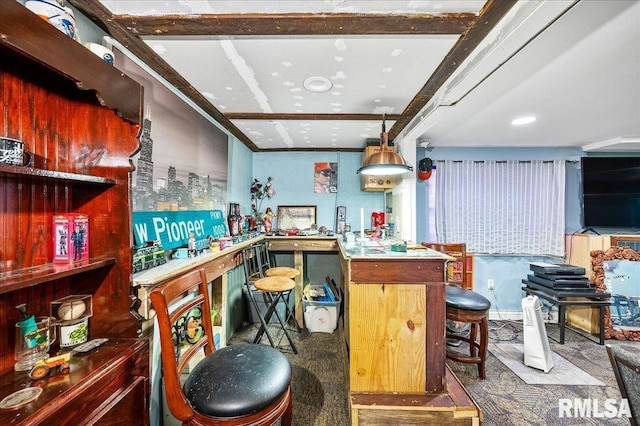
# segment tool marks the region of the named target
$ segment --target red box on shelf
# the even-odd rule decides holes
[[[89,259],[89,220],[88,215],[77,213],[55,215],[53,218],[53,263],[69,263]]]

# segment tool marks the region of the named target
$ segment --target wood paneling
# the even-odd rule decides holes
[[[0,100],[3,112],[0,116],[0,135],[22,140],[34,157],[33,167],[0,166],[0,304],[0,373],[13,371],[14,324],[19,319],[15,306],[27,302],[29,312],[36,315],[50,315],[50,301],[73,294],[93,294],[93,316],[90,320],[90,337],[137,337],[139,322],[129,311],[131,266],[130,158],[139,148],[137,137],[142,107],[142,87],[15,1],[0,2]],[[52,263],[53,246],[52,217],[61,213],[86,213],[90,219],[90,262],[60,265]]]
[[[356,262],[351,262],[351,274],[350,281],[358,283],[376,282],[393,283],[411,283],[442,282],[444,275],[444,261],[421,258],[397,260],[392,258],[388,259],[372,258],[374,259],[359,260]]]
[[[426,299],[426,286],[412,285],[393,285],[380,283],[360,284],[350,283],[349,289],[350,341],[350,385],[351,392],[382,392],[419,393],[424,392],[426,385],[427,368],[426,361],[427,312]]]

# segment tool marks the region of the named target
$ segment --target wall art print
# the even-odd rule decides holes
[[[140,137],[140,152],[133,157],[133,162],[136,168],[132,175],[132,185],[133,211],[224,210],[226,201],[228,145],[228,136],[121,52],[114,48],[116,67],[144,86],[144,104],[145,112]]]
[[[316,162],[314,165],[314,193],[318,194],[325,193],[337,193],[338,187],[338,163],[320,162]]]

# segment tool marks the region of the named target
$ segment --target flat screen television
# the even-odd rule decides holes
[[[584,227],[591,227],[640,228],[640,157],[583,157],[581,162],[583,199],[583,211]]]

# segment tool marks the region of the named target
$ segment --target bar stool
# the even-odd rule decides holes
[[[300,271],[295,268],[283,266],[275,266],[277,267],[271,267],[264,272],[267,277],[272,276],[283,276],[287,278],[293,279],[300,275]]]
[[[283,266],[278,266],[269,268],[265,272],[266,277],[278,276],[282,276],[293,280],[300,275],[300,271],[295,268]],[[290,298],[292,291],[287,291],[283,296],[283,300],[285,301],[286,311],[286,316],[285,323],[289,323],[289,321],[293,319],[297,330],[301,330],[295,318],[294,310],[291,309],[290,304]]]
[[[297,354],[297,350],[293,341],[285,325],[286,323],[280,316],[277,310],[277,306],[280,300],[283,300],[284,294],[291,291],[295,286],[295,282],[290,278],[283,276],[273,276],[258,279],[254,283],[255,288],[264,293],[268,301],[269,305],[265,314],[259,330],[254,339],[254,343],[258,343],[264,334],[266,334],[272,346],[274,346],[273,340],[267,326],[274,312],[277,319],[281,326],[284,333],[288,340],[293,352]]]
[[[471,289],[472,287],[471,277],[467,273],[467,264],[466,243],[453,243],[423,242],[421,245],[453,257],[456,259],[455,261],[447,262],[446,275],[447,276],[446,283],[453,284],[466,289]]]
[[[275,266],[268,249],[268,241],[263,241],[258,243],[257,244],[257,248],[260,266],[263,271],[264,276],[282,276],[293,279],[300,275],[300,271],[296,268],[285,266]],[[292,291],[291,290],[284,293],[283,298],[286,308],[286,316],[285,323],[289,323],[289,321],[293,320],[297,331],[300,332],[301,328],[295,317],[295,312],[290,307],[290,299]]]
[[[478,371],[480,379],[485,379],[485,365],[488,343],[488,315],[491,305],[490,301],[483,296],[473,291],[463,289],[453,285],[447,285],[445,288],[446,310],[446,318],[449,320],[467,323],[471,324],[469,337],[448,333],[446,335],[447,339],[463,341],[468,343],[470,352],[468,356],[458,352],[454,352],[447,347],[446,358],[465,363],[472,363],[478,365]],[[480,332],[479,337],[479,341],[477,341],[477,331],[478,327]]]

